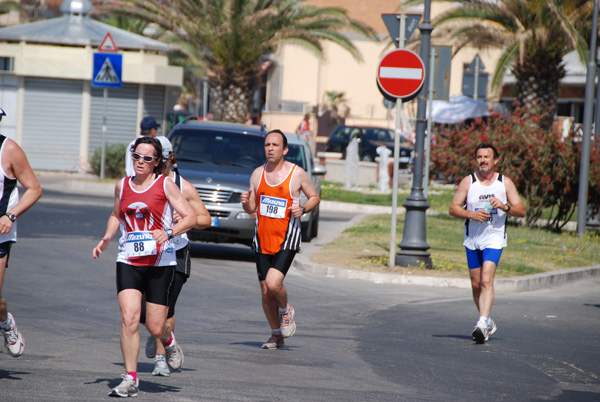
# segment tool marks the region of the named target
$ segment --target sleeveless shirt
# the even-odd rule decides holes
[[[466,219],[465,224],[465,232],[463,245],[472,250],[482,250],[486,248],[497,249],[501,249],[506,246],[506,224],[507,213],[496,208],[492,208],[491,217],[487,222],[480,222]],[[494,197],[506,205],[507,199],[503,175],[496,173],[496,178],[490,186],[484,186],[477,178],[476,173],[471,173],[471,184],[467,195],[466,206],[468,211],[475,211],[484,208],[488,202],[489,198]]]
[[[3,178],[0,183],[0,216],[2,216],[18,203],[19,199],[19,195],[17,187],[17,179],[8,176],[2,168],[1,162],[3,157],[3,150],[6,143],[7,137],[0,135],[0,173]],[[17,238],[17,222],[15,221],[12,225],[11,230],[6,234],[0,234],[0,243],[11,242],[16,242]]]
[[[300,218],[293,217],[289,208],[293,205],[300,205],[300,198],[293,198],[291,191],[291,182],[297,166],[293,165],[287,176],[282,182],[275,184],[268,183],[266,177],[266,164],[261,174],[261,178],[256,192],[258,197],[258,205],[253,249],[258,253],[267,254],[275,254],[283,250],[300,251],[301,245],[301,239]]]
[[[176,251],[184,248],[188,245],[189,241],[189,239],[187,233],[183,233],[174,237],[172,240]],[[181,177],[178,173],[174,172],[175,176],[173,181],[174,181],[181,191],[182,195],[183,194],[183,190],[182,186]]]
[[[136,266],[165,266],[176,265],[176,256],[172,239],[160,245],[152,239],[151,231],[158,229],[163,230],[172,227],[172,209],[168,201],[165,190],[165,180],[168,180],[166,176],[159,175],[147,189],[142,191],[137,191],[132,188],[131,183],[132,177],[125,177],[122,181],[120,199],[121,203],[119,218],[122,235],[119,241],[119,250],[116,261]]]

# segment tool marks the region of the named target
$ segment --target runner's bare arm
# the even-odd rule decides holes
[[[299,188],[298,197],[300,190],[308,198],[307,202],[303,205],[295,205],[290,208],[291,212],[294,217],[299,217],[303,215],[302,207],[304,207],[306,212],[308,212],[317,207],[320,202],[320,198],[306,171],[298,167],[296,176],[294,179],[298,180],[298,184],[297,187],[293,184],[293,188]]]
[[[505,185],[507,197],[508,202],[510,203],[510,207],[507,212],[510,216],[519,217],[524,217],[526,212],[525,206],[522,202],[515,185],[513,181],[507,177],[505,177]]]
[[[195,212],[196,218],[196,223],[193,228],[197,230],[201,230],[205,229],[211,225],[211,219],[210,215],[198,193],[191,183],[184,179],[182,179],[183,194],[186,199],[190,204]],[[177,214],[179,220],[180,216],[176,213],[173,215]]]
[[[5,146],[6,154],[10,156],[10,169],[12,174],[23,187],[25,190],[19,201],[9,212],[14,214],[18,217],[24,213],[39,200],[42,195],[42,189],[30,165],[24,152],[18,144],[12,140],[8,140]]]
[[[174,236],[184,233],[191,229],[196,224],[197,220],[195,212],[189,202],[185,199],[177,185],[171,180],[165,180],[165,192],[169,203],[173,209],[177,212],[181,219],[171,227]],[[159,244],[162,244],[169,239],[165,230],[161,229],[152,231],[154,240]]]

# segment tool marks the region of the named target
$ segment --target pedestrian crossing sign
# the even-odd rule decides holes
[[[94,53],[94,57],[92,83],[92,87],[111,88],[122,88],[122,55],[115,53]]]

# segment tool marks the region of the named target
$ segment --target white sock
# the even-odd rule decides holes
[[[275,335],[282,335],[281,329],[272,329],[272,334]]]
[[[488,318],[483,316],[480,316],[479,321],[480,322],[485,323],[483,324],[487,325],[487,322]]]
[[[280,308],[280,307],[278,308],[279,314],[287,314],[289,310],[289,304],[287,304],[285,309]]]
[[[10,316],[9,315],[6,322],[0,322],[0,328],[5,329],[3,330],[8,330],[10,329],[12,325],[12,321]]]
[[[491,316],[487,318],[487,324],[488,326],[492,325],[492,321]]]

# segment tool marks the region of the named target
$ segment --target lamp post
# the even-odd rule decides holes
[[[429,207],[423,188],[424,138],[425,134],[427,99],[429,80],[426,76],[418,100],[415,152],[413,160],[414,167],[413,172],[413,182],[410,194],[403,205],[406,209],[406,213],[404,226],[403,239],[398,245],[402,249],[396,253],[395,264],[401,266],[423,266],[427,268],[432,268],[432,261],[428,251],[430,247],[426,240],[426,211]],[[423,22],[419,27],[421,34],[420,56],[425,66],[429,66],[430,50],[430,38],[433,27],[430,23],[430,16],[431,0],[425,0],[424,7]],[[431,73],[426,70],[426,75]]]
[[[587,221],[588,191],[590,154],[591,141],[590,137],[591,133],[591,126],[593,114],[594,90],[594,82],[596,74],[596,42],[598,18],[598,6],[599,0],[594,0],[593,7],[593,21],[591,37],[589,60],[587,64],[587,70],[585,96],[584,110],[583,137],[581,146],[580,167],[578,202],[577,225],[577,235],[580,237],[585,234]]]

